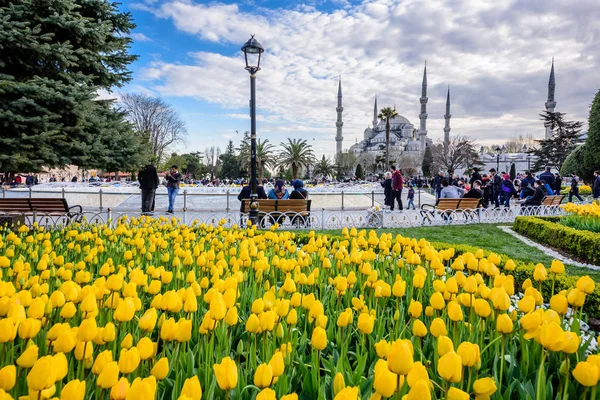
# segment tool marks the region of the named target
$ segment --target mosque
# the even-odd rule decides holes
[[[427,70],[425,65],[423,75],[420,103],[421,107],[419,117],[420,122],[418,130],[405,116],[399,115],[390,120],[390,154],[408,156],[416,163],[414,167],[420,170],[425,150],[433,141],[427,137],[427,130],[426,125],[428,116],[426,106],[428,101],[427,92]],[[482,145],[479,156],[485,170],[498,166],[509,171],[510,165],[514,163],[518,172],[528,170],[531,164],[535,163],[535,158],[525,151],[528,149],[524,145],[521,153],[508,153],[503,149],[497,149],[496,153],[487,153]],[[377,96],[375,98],[372,126],[364,130],[363,139],[350,147],[349,151],[359,156],[368,152],[376,153],[381,152],[381,147],[386,145],[386,121],[378,118]],[[337,130],[336,139],[336,153],[341,153],[343,138],[342,134],[343,122],[342,88],[340,79],[338,89],[337,117],[336,126]],[[554,97],[555,90],[554,59],[552,63],[548,87],[548,96],[545,105],[547,111],[554,112],[556,105]],[[450,108],[450,89],[447,91],[444,134],[444,142],[448,143],[450,139],[450,121],[451,117]],[[545,126],[545,139],[552,135],[552,128]]]

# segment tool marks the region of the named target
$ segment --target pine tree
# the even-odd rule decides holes
[[[584,123],[577,121],[565,121],[563,113],[556,112],[552,113],[547,111],[540,115],[545,125],[552,127],[552,134],[549,138],[542,140],[538,146],[529,153],[536,157],[536,161],[532,168],[534,170],[541,170],[547,166],[552,166],[559,170],[566,159],[570,152],[572,152],[581,141],[581,128]]]
[[[363,164],[358,163],[356,167],[355,174],[356,178],[360,180],[364,180],[365,179],[364,172],[362,165]]]
[[[228,144],[224,153],[219,156],[221,163],[220,178],[225,178],[234,179],[239,177],[240,169],[241,164],[238,156],[236,155],[234,145],[231,139]]]
[[[592,181],[593,177],[593,172],[596,170],[600,170],[600,92],[599,90],[594,99],[590,109],[588,137],[584,145],[583,154],[583,167],[581,173],[581,177],[588,182]]]
[[[430,146],[426,146],[422,166],[422,172],[425,177],[432,177],[433,157],[432,152]]]
[[[121,86],[131,79],[127,66],[137,58],[127,52],[131,40],[128,35],[134,25],[129,14],[118,11],[117,4],[104,0],[22,0],[14,3],[0,2],[0,47],[2,54],[0,61],[0,169],[10,174],[19,171],[39,171],[43,166],[54,167],[72,163],[84,167],[93,163],[91,159],[96,149],[90,144],[99,140],[105,142],[104,154],[119,150],[117,140],[100,140],[97,135],[111,135],[111,131],[102,126],[93,125],[110,119],[112,128],[120,122],[119,133],[124,134],[127,126],[119,112],[106,104],[96,105],[94,100],[98,90]],[[103,116],[94,116],[97,111]]]

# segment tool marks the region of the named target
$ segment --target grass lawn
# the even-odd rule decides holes
[[[386,229],[376,230],[380,232],[389,232],[419,239],[423,237],[426,241],[464,244],[479,247],[498,253],[505,254],[511,258],[534,263],[542,262],[548,269],[553,259],[542,251],[527,245],[509,234],[504,232],[492,224],[480,224],[476,225],[416,227],[395,229]],[[600,272],[586,268],[565,264],[567,274],[576,275],[588,275],[597,282],[600,282]],[[324,230],[316,233],[341,234],[341,230]]]

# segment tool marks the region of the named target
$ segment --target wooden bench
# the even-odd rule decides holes
[[[435,205],[423,204],[421,207],[421,215],[425,224],[425,220],[432,221],[436,211],[440,212],[444,220],[448,222],[450,221],[452,212],[457,212],[461,213],[465,211],[471,211],[480,208],[483,199],[471,198],[439,198]],[[464,215],[467,220],[475,217],[470,213],[464,213]]]
[[[257,201],[259,205],[259,214],[260,222],[268,215],[270,223],[283,223],[288,218],[290,218],[293,225],[309,226],[311,200],[298,200],[294,199],[282,200],[260,199]],[[246,199],[242,201],[241,213],[248,214],[250,209],[250,200]]]
[[[542,201],[541,204],[543,206],[559,206],[565,197],[564,195],[554,195],[552,196],[545,196]]]
[[[79,221],[83,215],[82,207],[79,205],[69,207],[66,199],[60,198],[4,198],[0,200],[0,212],[9,215],[35,215],[40,218],[44,216],[65,216],[69,222],[75,221]]]

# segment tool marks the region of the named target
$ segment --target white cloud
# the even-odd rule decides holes
[[[544,135],[538,115],[544,106],[551,57],[556,56],[557,110],[568,113],[571,119],[586,120],[590,102],[598,86],[597,78],[600,27],[593,18],[596,0],[529,2],[487,2],[468,0],[459,2],[407,0],[368,0],[358,5],[327,13],[308,7],[293,9],[261,10],[252,14],[241,11],[239,6],[216,3],[200,4],[187,0],[170,0],[150,9],[157,17],[170,19],[179,30],[196,36],[198,40],[240,46],[253,32],[266,49],[257,79],[257,114],[266,117],[259,130],[310,139],[316,137],[317,152],[331,154],[334,150],[337,91],[337,75],[342,74],[344,101],[344,147],[348,147],[363,136],[362,132],[372,120],[372,100],[377,93],[380,107],[394,105],[417,127],[423,61],[427,58],[429,87],[428,120],[429,135],[434,139],[443,136],[445,91],[450,83],[452,96],[452,134],[467,134],[484,143],[497,142],[517,134]],[[230,115],[243,115],[248,106],[249,82],[240,53],[223,54],[198,52],[190,54],[193,62],[187,65],[158,61],[151,64],[140,75],[152,89],[163,95],[189,97],[210,102],[231,110]]]
[[[131,37],[134,41],[143,42],[152,42],[153,40],[144,34],[142,33],[131,33]]]

